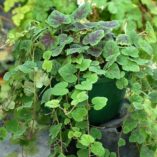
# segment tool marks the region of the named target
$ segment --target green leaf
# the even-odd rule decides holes
[[[149,55],[151,55],[153,52],[153,50],[151,46],[146,40],[142,39],[141,38],[138,42],[140,48]]]
[[[152,103],[157,103],[157,91],[153,90],[155,91],[152,91],[150,94],[149,92],[149,97]]]
[[[7,138],[7,134],[8,134],[6,129],[4,127],[0,127],[0,141],[6,139]]]
[[[123,77],[124,78],[120,78],[120,79],[116,81],[116,86],[120,89],[126,88],[128,84],[128,80],[127,79]]]
[[[123,132],[126,134],[130,132],[136,128],[138,124],[138,121],[131,118],[128,118],[125,122],[123,126]]]
[[[61,83],[57,83],[51,90],[51,94],[57,96],[61,96],[65,95],[70,91],[66,88],[68,87],[68,83],[66,82],[59,82]]]
[[[123,55],[130,56],[136,58],[140,57],[139,56],[139,52],[137,48],[133,46],[129,46],[131,47],[127,47],[123,49],[121,50],[123,51],[121,51]]]
[[[49,131],[49,135],[50,135],[52,140],[56,138],[61,130],[62,126],[62,124],[60,122],[59,124],[51,126]]]
[[[78,157],[87,157],[89,153],[89,150],[87,149],[80,149],[77,153]]]
[[[17,69],[26,74],[33,72],[35,67],[36,67],[36,63],[32,61],[26,61],[24,64],[20,65],[16,68],[19,68]]]
[[[116,41],[119,45],[124,46],[130,46],[131,44],[129,40],[129,37],[125,34],[121,34],[117,36]]]
[[[95,155],[99,157],[104,157],[105,154],[105,150],[102,144],[103,143],[98,142],[94,142],[91,146],[91,152]]]
[[[45,102],[49,101],[52,94],[52,92],[51,94],[52,88],[50,88],[46,90],[42,96],[42,100],[41,103],[45,103]]]
[[[111,65],[107,70],[105,74],[106,77],[108,78],[115,79],[113,78],[120,79],[121,77],[121,72],[117,64],[115,63]]]
[[[102,134],[100,130],[96,128],[92,128],[90,129],[90,133],[95,139],[99,139],[99,141],[102,137]]]
[[[136,72],[140,71],[140,67],[139,66],[136,62],[131,60],[131,59],[126,56],[120,55],[117,60],[117,62],[121,65],[122,65],[123,70],[128,71]]]
[[[115,3],[111,1],[111,2],[108,3],[108,9],[110,13],[115,14],[116,14],[118,10],[116,4]]]
[[[108,99],[105,97],[95,97],[92,99],[92,103],[94,106],[95,111],[96,110],[100,110],[106,106],[107,104]]]
[[[105,35],[104,30],[97,30],[95,31],[90,33],[85,36],[83,40],[83,44],[85,45],[90,44],[92,46],[97,45],[101,40],[104,36]]]
[[[93,60],[87,59],[83,59],[81,64],[79,65],[78,63],[77,68],[81,69],[80,70],[80,71],[84,71],[88,69],[92,61]]]
[[[66,157],[62,152],[58,157]]]
[[[96,73],[92,73],[88,72],[89,73],[86,73],[82,76],[85,78],[90,82],[93,84],[97,82],[98,80],[98,75]]]
[[[134,142],[140,144],[144,143],[145,142],[147,137],[147,133],[146,133],[145,129],[139,129],[137,130],[137,129],[132,132],[130,137],[129,138],[129,142]]]
[[[84,101],[88,99],[88,96],[86,92],[84,91],[79,92],[81,91],[75,91],[72,95],[73,102],[72,100],[71,104],[73,105],[77,105],[79,103]]]
[[[48,24],[53,27],[56,28],[64,24],[70,24],[71,23],[71,19],[69,15],[65,15],[62,13],[56,10],[55,10],[49,15],[48,20]]]
[[[49,60],[52,54],[52,51],[46,51],[43,53],[43,57],[45,60]]]
[[[126,145],[126,143],[125,139],[121,138],[120,138],[118,142],[118,146],[121,147]]]
[[[78,107],[80,108],[77,108],[71,113],[72,117],[76,122],[80,122],[84,120],[84,119],[87,115],[88,114],[87,109],[83,107]]]
[[[45,103],[45,106],[49,108],[57,108],[61,105],[59,103],[60,101],[56,99],[54,99]]]
[[[95,57],[99,57],[102,53],[103,50],[101,46],[99,46],[99,43],[98,45],[91,47],[87,50],[87,54],[88,54]]]
[[[65,45],[66,44],[61,43],[63,44],[56,47],[56,48],[52,50],[52,56],[55,57],[61,54]]]
[[[147,21],[146,26],[146,30],[145,30],[147,35],[146,36],[146,40],[151,43],[156,43],[157,40],[155,32],[153,28],[153,27],[149,21]]]
[[[59,73],[65,81],[71,83],[76,82],[77,78],[74,74],[74,72],[75,74],[77,70],[74,65],[68,63],[68,64],[63,65],[59,70]]]
[[[66,54],[69,55],[77,53],[82,53],[86,51],[89,47],[87,46],[80,46],[82,47],[77,47],[71,48],[66,50]]]
[[[79,90],[92,90],[92,83],[91,82],[87,80],[88,81],[82,81],[81,84],[76,85],[75,88]]]
[[[42,65],[42,69],[46,71],[47,72],[51,72],[52,68],[52,64],[53,66],[52,61],[48,60],[44,60],[44,61]]]
[[[115,60],[117,57],[118,55],[119,57],[120,53],[119,48],[116,42],[111,40],[110,40],[108,41],[107,41],[103,49],[103,57],[107,60],[105,61],[110,61],[111,59],[112,58],[114,57],[112,56],[116,56]]]
[[[78,21],[87,17],[92,11],[91,6],[87,3],[82,5],[78,8],[78,9],[73,12],[72,15],[75,21]]]
[[[85,134],[84,133],[81,137],[80,141],[79,141],[82,145],[87,147],[91,144],[94,143],[95,140],[94,139],[91,135]]]
[[[17,120],[11,120],[6,123],[6,128],[8,132],[15,133],[19,131],[19,125]]]
[[[141,148],[140,153],[140,157],[155,157],[155,152],[148,147],[143,145]]]

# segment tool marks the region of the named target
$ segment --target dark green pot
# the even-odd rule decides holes
[[[105,78],[100,78],[94,85],[92,91],[89,92],[89,99],[91,102],[91,99],[97,96],[103,97],[107,97],[108,99],[107,105],[101,110],[97,110],[99,111],[92,109],[90,110],[89,115],[90,124],[95,125],[99,125],[111,120],[112,119],[113,119],[118,115],[121,108],[123,99],[125,94],[125,90],[120,90],[116,87],[115,80],[108,79],[104,77]]]

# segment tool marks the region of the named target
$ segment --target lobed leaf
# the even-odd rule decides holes
[[[48,20],[48,24],[53,27],[56,28],[64,24],[70,24],[71,23],[71,19],[69,15],[66,15],[56,10],[54,10],[49,16],[47,22]]]
[[[80,7],[72,13],[72,17],[73,17],[75,21],[78,21],[87,17],[92,11],[91,6],[87,3],[82,5]]]
[[[85,45],[90,44],[92,46],[94,46],[98,44],[104,36],[105,35],[104,30],[98,30],[93,32],[92,32],[86,35],[83,40],[83,44]]]

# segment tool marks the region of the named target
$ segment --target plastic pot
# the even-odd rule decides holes
[[[89,118],[90,124],[95,125],[99,125],[109,121],[113,119],[118,115],[120,110],[122,106],[122,102],[125,94],[125,90],[121,90],[116,87],[116,85],[115,80],[113,80],[103,77],[104,78],[100,78],[93,86],[93,88],[89,93],[89,101],[91,101],[91,99],[98,96],[101,97],[107,97],[108,99],[107,105],[102,109],[100,110],[95,110],[91,108],[90,112],[89,113]]]

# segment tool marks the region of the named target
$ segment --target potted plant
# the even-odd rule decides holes
[[[121,106],[121,102],[125,93],[125,89],[128,85],[128,83],[132,86],[139,75],[148,64],[148,56],[152,51],[151,47],[141,36],[137,35],[135,31],[130,32],[124,31],[123,34],[117,32],[119,26],[118,21],[105,21],[91,22],[87,20],[87,16],[92,12],[90,5],[86,4],[80,7],[70,15],[66,15],[56,10],[50,14],[45,25],[38,23],[33,23],[16,42],[14,50],[14,54],[16,54],[16,62],[15,67],[5,74],[4,78],[9,87],[4,92],[1,108],[2,117],[4,118],[4,124],[0,131],[3,133],[1,138],[3,139],[8,131],[12,134],[12,141],[18,142],[22,145],[28,145],[30,141],[35,138],[35,133],[44,127],[48,127],[50,138],[49,142],[52,149],[51,157],[56,156],[62,157],[72,155],[81,157],[93,156],[107,156],[106,151],[99,139],[101,138],[101,132],[96,128],[89,125],[99,125],[115,117],[118,113]],[[74,149],[70,150],[73,144]]]

